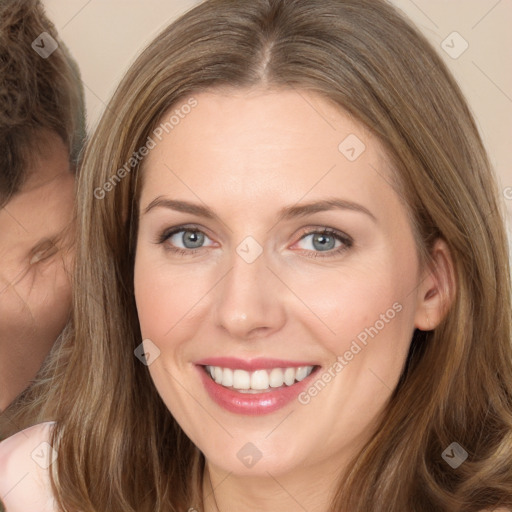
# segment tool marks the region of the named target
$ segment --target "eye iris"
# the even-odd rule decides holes
[[[323,251],[332,250],[335,246],[335,241],[334,237],[329,235],[323,234],[315,234],[313,237],[313,245],[316,250]]]
[[[183,244],[187,248],[196,248],[201,247],[204,242],[204,234],[199,232],[189,231],[185,231],[182,237]]]

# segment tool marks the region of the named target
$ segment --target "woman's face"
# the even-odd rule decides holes
[[[277,475],[314,467],[322,471],[330,465],[337,467],[365,441],[400,377],[414,329],[424,321],[424,291],[414,238],[403,200],[391,185],[392,178],[386,157],[377,140],[357,122],[317,95],[304,92],[253,90],[201,93],[164,116],[163,123],[178,109],[180,115],[154,138],[155,146],[145,160],[135,270],[135,296],[152,381],[169,409],[212,466],[236,474]]]

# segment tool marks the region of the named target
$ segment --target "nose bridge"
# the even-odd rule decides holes
[[[247,336],[256,330],[272,331],[280,327],[284,321],[284,309],[279,300],[279,282],[267,267],[268,262],[261,246],[255,244],[254,240],[247,239],[239,244],[231,256],[231,266],[230,270],[223,280],[217,299],[216,311],[218,325],[229,331],[234,336],[242,338]]]

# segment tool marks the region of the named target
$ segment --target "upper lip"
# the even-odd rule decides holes
[[[266,358],[256,358],[248,360],[244,359],[229,357],[212,357],[199,360],[195,362],[196,365],[205,366],[215,366],[225,368],[246,370],[250,372],[263,369],[282,368],[296,367],[317,366],[314,362],[294,361]]]

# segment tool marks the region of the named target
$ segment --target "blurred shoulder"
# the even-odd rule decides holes
[[[55,422],[45,422],[26,429],[0,442],[0,498],[3,502],[7,512],[25,512],[29,511],[52,512],[56,509],[52,495],[49,476],[49,468],[57,457],[57,453],[50,444],[50,435]]]

